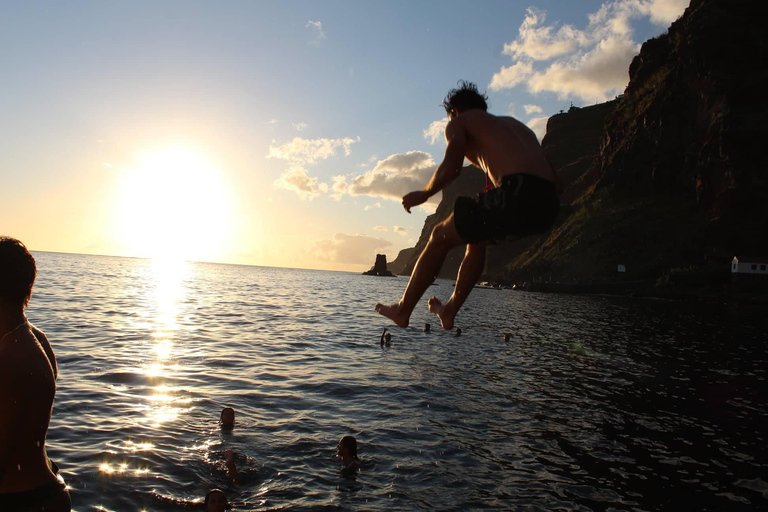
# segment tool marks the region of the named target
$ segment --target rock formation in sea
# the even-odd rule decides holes
[[[766,153],[757,145],[768,137],[768,101],[762,87],[768,44],[762,25],[768,11],[768,3],[743,0],[693,0],[683,15],[662,35],[645,42],[629,68],[629,83],[623,95],[613,101],[551,116],[542,145],[566,186],[561,216],[549,234],[489,248],[484,275],[493,280],[520,281],[539,276],[580,282],[616,279],[664,282],[682,274],[729,276],[723,260],[729,255],[768,256],[768,177]],[[456,194],[471,195],[482,189],[482,184],[457,182],[448,188],[436,213],[426,219],[423,233],[402,272],[409,274],[434,225],[450,214]],[[454,277],[461,254],[451,255],[440,275]],[[482,181],[482,172],[465,170],[461,175],[475,175]]]
[[[370,270],[362,273],[365,275],[378,276],[382,276],[389,277],[394,276],[394,274],[388,270],[387,264],[387,260],[386,255],[382,254],[377,254],[374,266]]]

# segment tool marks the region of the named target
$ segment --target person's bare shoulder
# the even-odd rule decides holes
[[[30,323],[31,330],[36,338],[43,349],[51,367],[53,371],[54,378],[57,378],[58,372],[57,364],[54,352],[47,337],[44,332],[43,332],[36,327]]]

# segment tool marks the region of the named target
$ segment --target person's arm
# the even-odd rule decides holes
[[[385,327],[381,335],[380,342],[381,345],[384,345],[384,337],[387,330]]]
[[[225,462],[227,469],[227,476],[234,484],[239,485],[239,477],[235,463],[234,458],[234,454],[232,450],[225,450],[224,457],[225,455]]]
[[[411,208],[424,203],[432,196],[440,191],[460,174],[466,151],[467,143],[467,135],[461,116],[449,121],[445,131],[447,146],[443,160],[434,173],[426,187],[422,190],[412,192],[403,197],[402,205],[409,214]]]

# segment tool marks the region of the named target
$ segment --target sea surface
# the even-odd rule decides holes
[[[70,487],[75,511],[197,510],[207,490],[221,487],[237,510],[322,511],[499,510],[547,511],[768,510],[768,361],[766,339],[768,321],[765,306],[700,304],[612,297],[543,294],[476,288],[456,320],[462,336],[442,330],[426,308],[430,293],[446,299],[453,283],[439,280],[415,311],[409,328],[392,327],[372,310],[375,302],[398,300],[407,278],[377,278],[348,273],[42,253],[36,253],[39,271],[27,317],[49,335],[61,369],[48,442],[49,452]],[[334,454],[339,437],[356,435],[363,469],[356,480],[342,479]],[[234,449],[242,481],[238,487],[228,483],[223,463],[223,450]],[[216,424],[223,406],[236,408],[235,430],[223,433]],[[384,327],[391,328],[392,345],[381,348],[379,340]],[[424,322],[432,323],[432,332],[423,332]]]

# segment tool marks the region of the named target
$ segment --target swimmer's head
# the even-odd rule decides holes
[[[425,323],[424,330],[424,332],[430,332],[431,326],[429,323]]]
[[[386,333],[384,336],[385,341],[386,343],[390,343],[392,337],[390,333]]]
[[[227,509],[229,505],[225,495],[220,489],[213,489],[208,492],[205,497],[204,504],[206,512],[223,512]]]
[[[229,407],[222,408],[219,424],[220,423],[221,427],[225,429],[232,429],[234,425],[235,417],[235,412],[233,408]]]
[[[505,333],[504,336],[504,340],[505,342],[509,342],[511,338],[511,335],[509,333]]]
[[[458,328],[456,330],[455,336],[460,336],[461,334],[461,330],[462,329]]]
[[[337,455],[341,458],[347,455],[357,459],[357,442],[354,436],[343,436],[337,446]]]
[[[34,258],[21,241],[10,237],[0,236],[0,304],[25,308],[31,296],[32,289],[36,276],[36,266]]]

